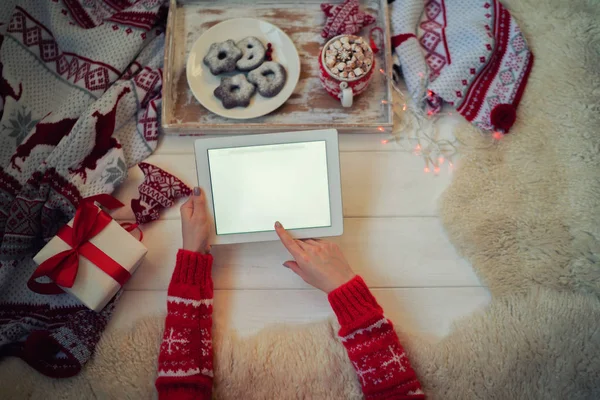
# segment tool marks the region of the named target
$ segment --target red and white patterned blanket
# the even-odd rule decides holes
[[[499,0],[390,0],[392,43],[399,60],[403,76],[415,105],[425,105],[429,113],[435,113],[441,110],[442,101],[452,105],[461,116],[482,130],[508,132],[516,117],[516,111],[527,82],[533,63],[533,55],[516,21]]]
[[[0,358],[4,355],[19,356],[45,375],[64,377],[77,374],[90,356],[111,314],[114,302],[99,313],[89,310],[70,295],[39,295],[28,290],[26,282],[36,266],[31,258],[72,216],[81,199],[95,194],[112,192],[126,177],[127,169],[150,155],[156,147],[158,135],[158,115],[162,85],[163,31],[166,10],[163,0],[4,0],[0,12],[0,261]]]

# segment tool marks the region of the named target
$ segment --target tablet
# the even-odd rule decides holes
[[[279,240],[274,229],[274,223],[278,221],[297,238],[340,236],[343,232],[343,223],[338,142],[336,129],[279,133],[273,134],[236,136],[198,139],[194,142],[199,185],[205,191],[208,206],[214,225],[214,244],[222,244]]]

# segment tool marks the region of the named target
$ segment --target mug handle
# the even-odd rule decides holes
[[[353,92],[351,88],[349,88],[347,82],[341,82],[340,87],[341,91],[339,96],[340,96],[342,106],[345,107],[351,107],[353,103]]]

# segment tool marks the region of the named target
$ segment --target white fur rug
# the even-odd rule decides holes
[[[457,323],[449,337],[433,343],[398,330],[430,399],[600,399],[600,186],[600,5],[598,1],[572,0],[507,1],[533,49],[536,60],[512,133],[491,149],[477,150],[480,139],[466,123],[460,133],[463,140],[471,141],[453,182],[441,201],[442,218],[451,240],[489,286],[493,297],[490,307]],[[215,397],[221,399],[356,399],[362,398],[353,370],[335,336],[336,326],[332,320],[301,327],[270,327],[254,337],[241,339],[216,327],[216,366]],[[7,359],[0,362],[0,392],[3,398],[140,399],[153,397],[157,351],[163,323],[162,317],[141,321],[134,330],[104,336],[92,361],[78,377],[56,382],[35,373],[19,359]]]

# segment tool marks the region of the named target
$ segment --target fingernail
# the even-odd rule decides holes
[[[281,265],[285,266],[283,267],[289,268],[285,263]]]
[[[198,187],[194,187],[193,191],[195,196],[200,196],[201,192],[200,188]]]
[[[275,222],[275,227],[280,228],[282,228],[282,226],[280,222],[278,221]]]

